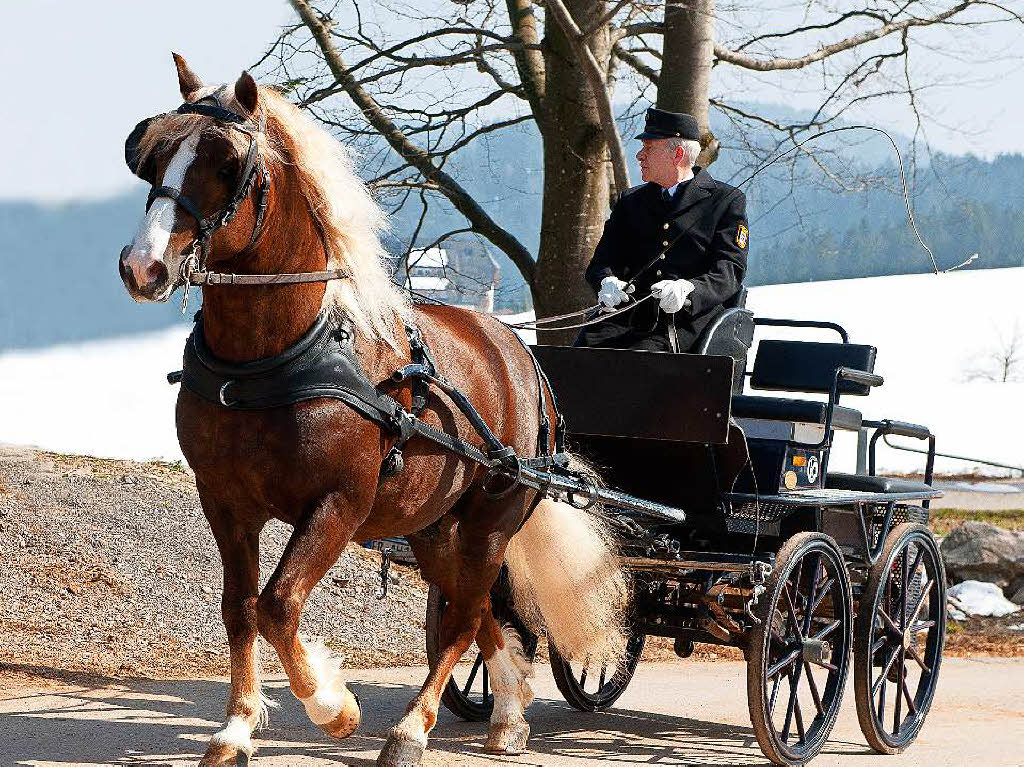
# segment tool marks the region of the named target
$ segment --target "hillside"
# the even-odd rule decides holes
[[[0,350],[41,346],[137,333],[182,323],[176,299],[166,305],[136,306],[123,289],[116,268],[118,253],[131,236],[144,209],[142,187],[135,193],[107,200],[51,206],[32,203],[0,203],[0,256],[5,272],[0,284]],[[895,170],[890,159],[873,145],[852,145],[842,154],[865,158],[858,167],[866,174],[874,166],[877,181],[857,192],[838,193],[804,162],[795,169],[800,183],[792,184],[787,171],[775,168],[759,177],[747,188],[751,229],[749,285],[759,285],[923,272],[929,269],[928,259],[907,227]],[[1024,241],[1024,157],[1016,155],[987,160],[940,157],[919,168],[914,194],[920,229],[943,268],[958,263],[974,252],[982,254],[972,270],[1024,264],[1020,242]],[[537,137],[526,130],[506,131],[467,148],[449,168],[495,217],[535,252],[540,218],[542,178]],[[517,311],[527,308],[528,295],[518,274],[506,257],[491,248],[501,267],[500,305]],[[418,242],[425,245],[444,232],[464,226],[462,219],[444,204],[436,204],[425,221]],[[410,205],[395,216],[389,248],[399,254],[418,223],[419,207]],[[748,175],[739,169],[742,158],[727,146],[722,157],[711,170],[716,177],[738,181]],[[862,163],[887,158],[877,166]]]

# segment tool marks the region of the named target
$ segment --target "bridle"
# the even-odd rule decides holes
[[[244,134],[248,139],[248,149],[233,192],[227,203],[216,213],[203,217],[199,203],[178,189],[168,186],[153,186],[148,195],[146,206],[147,212],[157,198],[169,198],[193,217],[196,223],[196,233],[180,266],[178,284],[185,287],[184,306],[190,285],[265,285],[321,282],[349,277],[347,270],[331,269],[313,272],[266,274],[241,274],[213,272],[206,269],[213,234],[232,220],[245,200],[255,191],[255,219],[248,246],[254,244],[263,229],[268,201],[269,175],[259,151],[258,140],[265,132],[265,118],[262,112],[254,119],[222,107],[213,94],[195,102],[186,102],[169,114],[196,114],[208,117],[218,124]],[[132,172],[144,180],[138,154],[139,143],[152,121],[165,115],[161,114],[146,119],[137,124],[125,142],[125,160]]]

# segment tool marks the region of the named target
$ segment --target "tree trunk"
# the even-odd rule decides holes
[[[691,114],[696,118],[700,126],[702,151],[697,163],[703,167],[710,165],[718,155],[719,143],[710,131],[709,116],[709,90],[714,49],[714,22],[715,0],[666,0],[662,68],[659,80],[657,104],[658,108]]]
[[[537,267],[532,292],[536,316],[540,318],[577,310],[595,304],[595,297],[583,276],[602,232],[607,214],[609,173],[608,150],[602,134],[599,111],[576,55],[555,19],[546,13],[545,24],[545,117],[542,129],[544,160],[543,209]],[[600,17],[605,3],[598,0],[567,0],[566,5],[578,25],[585,29]],[[591,50],[603,71],[607,70],[611,47],[608,28],[607,24],[590,38]],[[538,333],[538,342],[544,344],[570,344],[577,330],[558,333]]]

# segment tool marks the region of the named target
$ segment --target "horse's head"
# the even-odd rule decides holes
[[[132,241],[122,249],[118,268],[128,292],[137,301],[166,301],[192,270],[205,266],[207,261],[228,261],[250,246],[261,228],[268,184],[259,146],[265,143],[259,93],[253,78],[245,71],[233,86],[205,87],[181,56],[174,54],[184,104],[174,111],[143,120],[128,137],[125,147],[126,161],[133,172],[152,185],[145,214]]]

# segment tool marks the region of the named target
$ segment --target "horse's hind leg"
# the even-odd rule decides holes
[[[259,569],[258,552],[259,530],[236,527],[227,517],[217,513],[216,508],[204,503],[220,552],[224,569],[224,584],[221,609],[230,649],[231,681],[225,726],[213,736],[201,763],[201,767],[234,764],[237,754],[251,755],[253,748],[251,733],[266,721],[266,700],[261,694],[259,678],[260,672],[255,611],[255,600],[258,593]]]
[[[449,602],[440,625],[437,662],[430,671],[421,689],[409,705],[404,716],[391,731],[376,763],[383,767],[405,767],[419,764],[427,743],[427,735],[435,724],[441,695],[453,669],[480,631],[483,616],[490,614],[490,589],[497,577],[507,538],[494,527],[501,516],[522,512],[510,506],[505,509],[487,509],[488,514],[473,514],[469,505],[463,505],[459,516],[448,514],[428,533],[421,533],[410,538],[425,579],[439,586]],[[514,529],[514,519],[505,521]]]
[[[308,646],[298,635],[298,624],[305,603],[311,591],[338,558],[365,515],[355,514],[351,502],[339,495],[332,494],[324,498],[314,510],[297,524],[280,562],[257,601],[257,618],[259,631],[274,647],[288,676],[292,692],[303,704],[311,720],[326,733],[337,738],[347,737],[357,729],[361,718],[358,701],[341,679],[339,663],[322,644]]]
[[[532,662],[527,658],[519,632],[512,625],[501,626],[490,609],[482,612],[482,623],[475,640],[484,657],[494,698],[494,705],[484,749],[491,753],[514,755],[525,752],[530,729],[524,717],[525,710],[533,700],[533,692],[528,680],[533,674]]]

